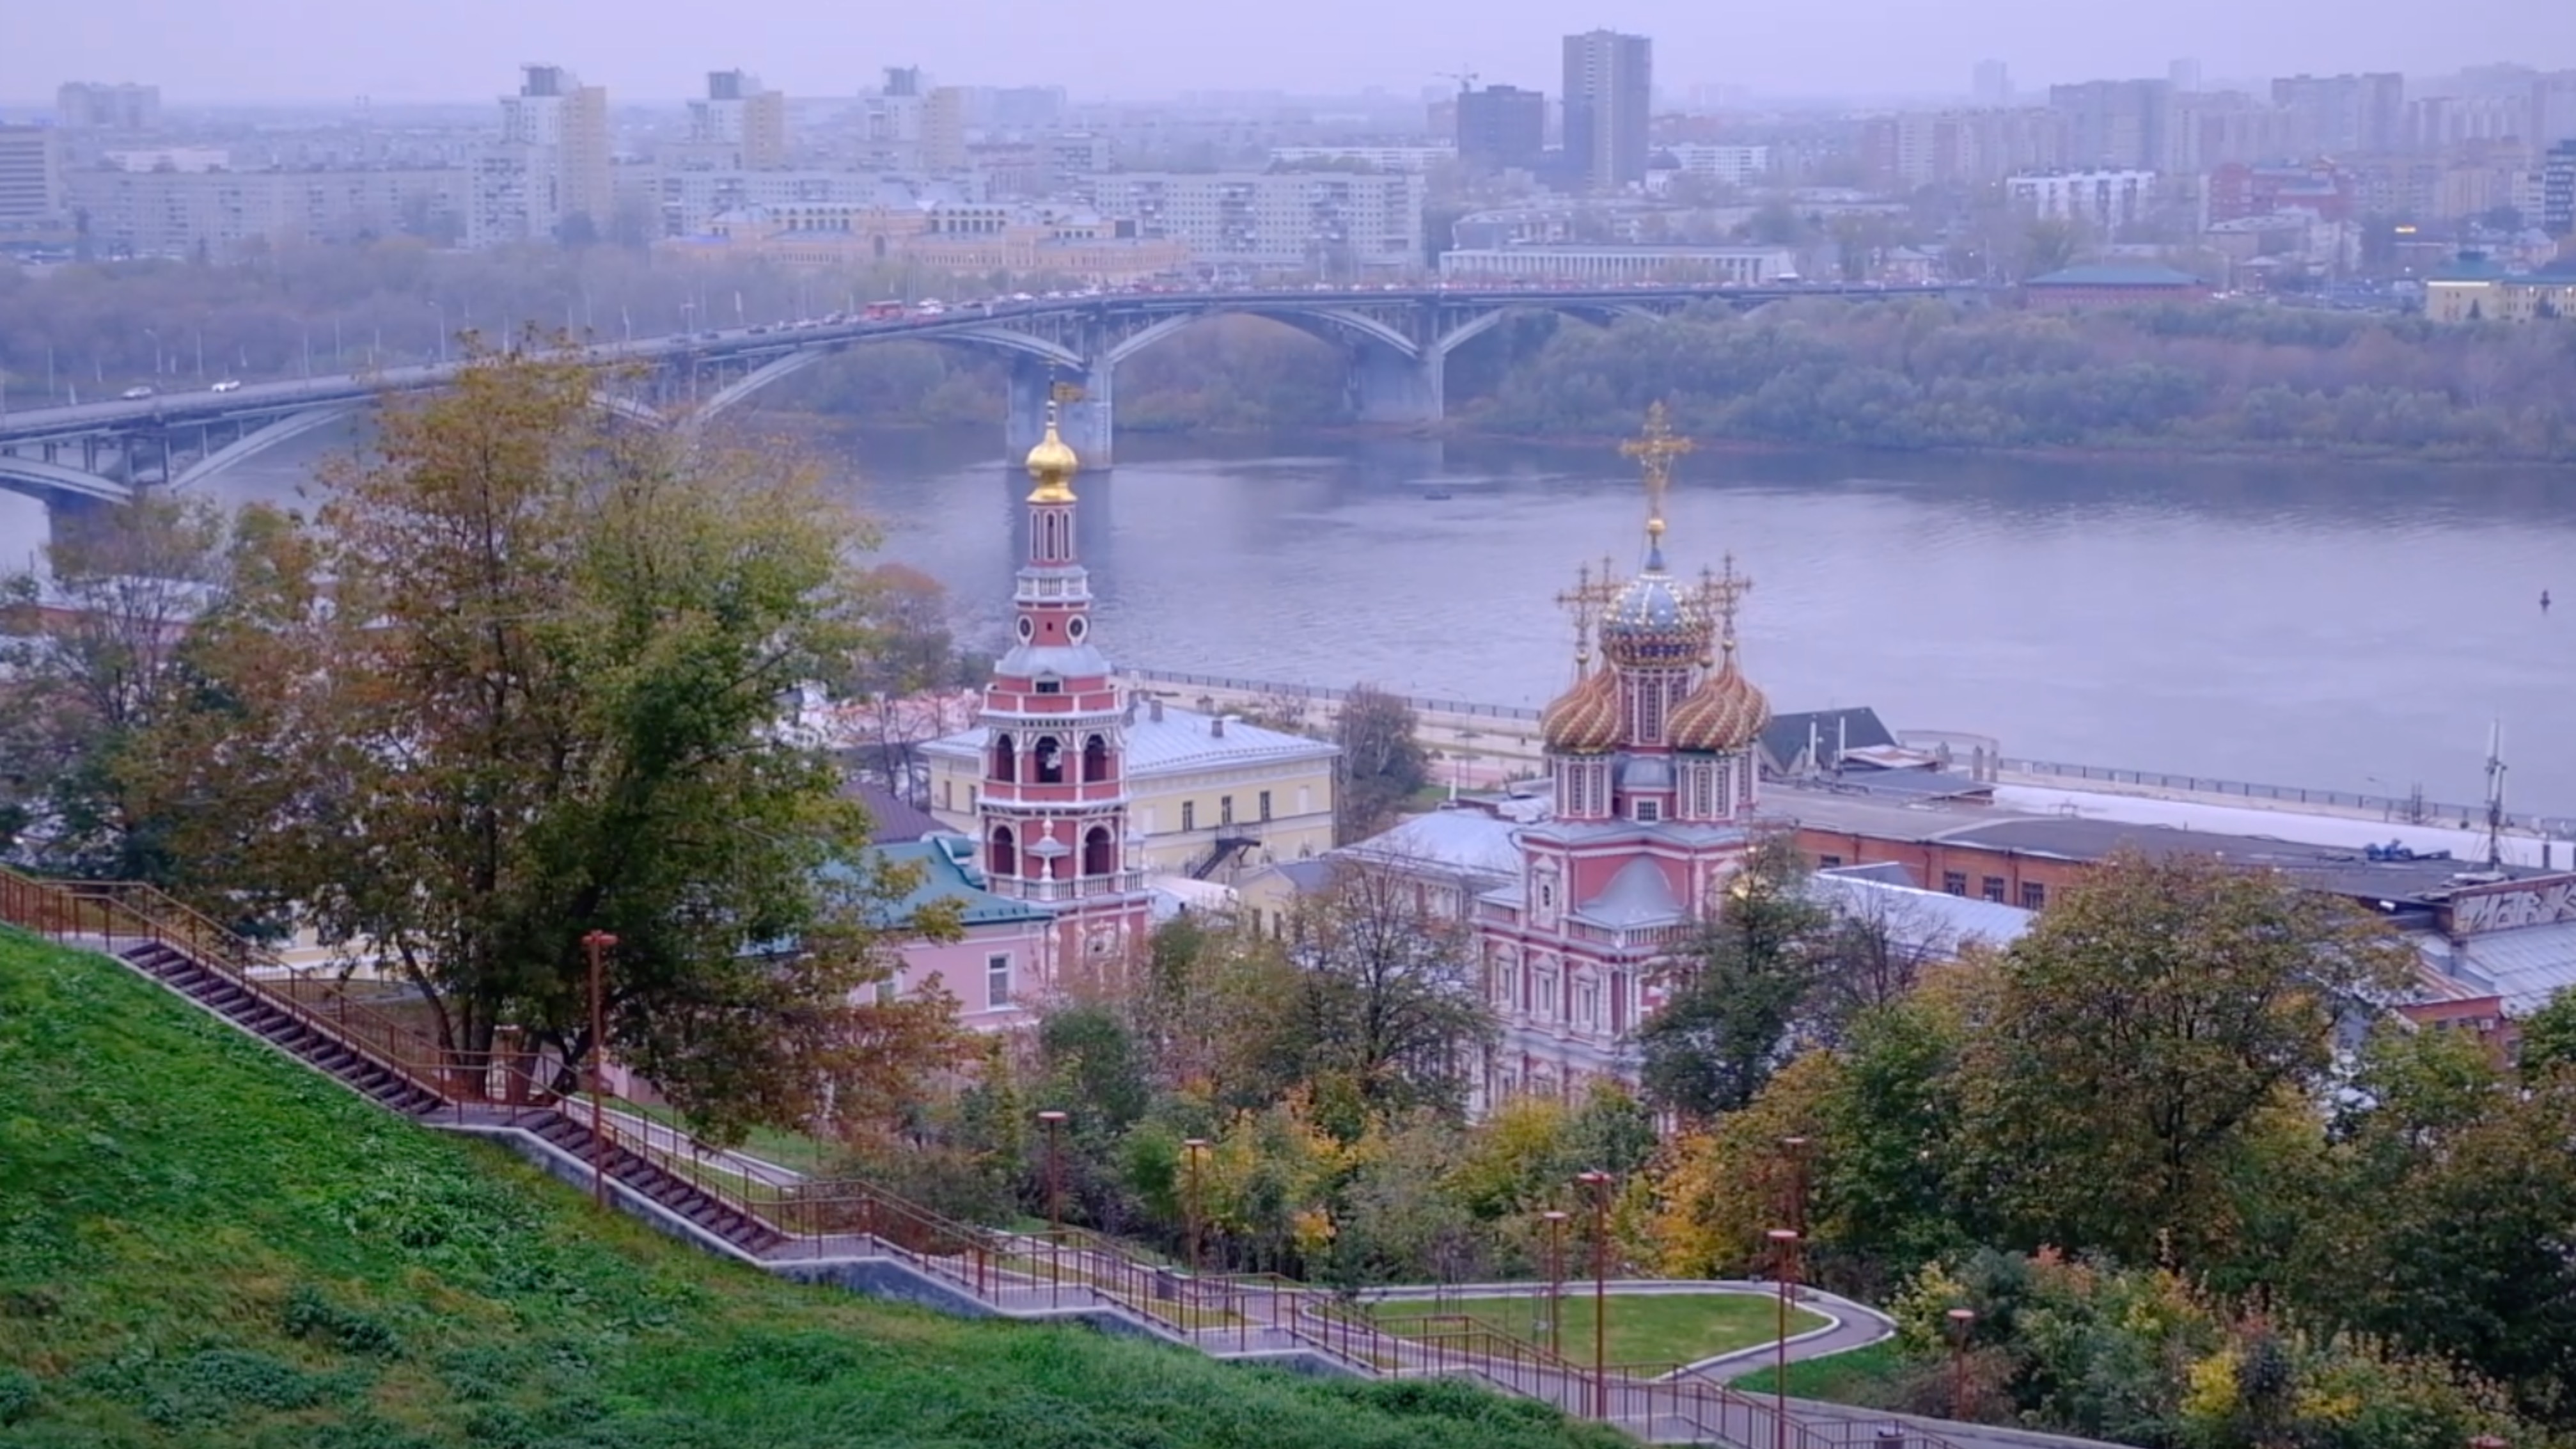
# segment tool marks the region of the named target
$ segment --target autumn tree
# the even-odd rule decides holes
[[[419,987],[448,1051],[481,1053],[504,1021],[522,1024],[569,1065],[591,1055],[581,935],[596,927],[616,934],[608,985],[609,1033],[618,1056],[719,1136],[754,1121],[803,1122],[820,1114],[841,1080],[863,1097],[892,1052],[935,1058],[945,1045],[935,1001],[875,1003],[858,990],[890,970],[889,931],[941,927],[889,915],[905,884],[865,852],[865,819],[840,796],[833,762],[777,729],[783,696],[863,646],[849,561],[871,538],[795,461],[611,425],[591,402],[600,380],[578,363],[517,352],[477,359],[446,393],[388,404],[374,452],[332,469],[317,524],[276,527],[191,647],[210,688],[238,698],[236,728],[219,737],[172,738],[170,752],[202,781],[268,776],[274,829],[244,874],[299,901],[327,941],[375,956]]]
[[[1469,1072],[1496,1029],[1483,995],[1473,941],[1461,924],[1428,908],[1415,881],[1400,872],[1347,862],[1336,866],[1324,888],[1298,901],[1284,931],[1287,958],[1298,970],[1296,996],[1311,1078],[1334,1078],[1378,1111],[1399,1111],[1425,1105],[1454,1115],[1464,1110]]]
[[[1340,749],[1336,831],[1338,841],[1345,844],[1372,836],[1393,824],[1405,805],[1429,780],[1429,755],[1417,736],[1418,718],[1405,698],[1363,683],[1350,689],[1337,716],[1334,738]]]
[[[182,643],[194,619],[221,596],[227,531],[222,511],[207,500],[156,496],[76,521],[65,519],[45,554],[46,570],[0,579],[0,739],[0,848],[49,873],[174,884],[185,863],[171,851],[172,803],[149,787],[148,731],[170,715],[196,706],[198,690],[182,660]]]
[[[2002,955],[1991,1013],[1965,1062],[1967,1132],[1978,1144],[1974,1169],[1988,1176],[2022,1241],[2108,1251],[2135,1263],[2169,1256],[2196,1265],[2225,1244],[2237,1225],[2232,1195],[2261,1172],[2249,1159],[2273,1113],[2305,1110],[2334,1071],[2334,1031],[2347,1014],[2370,1010],[2405,981],[2408,951],[2380,926],[2344,902],[2275,875],[2188,856],[2154,860],[2129,853],[2110,860],[2069,891]]]

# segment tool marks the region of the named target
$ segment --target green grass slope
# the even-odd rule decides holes
[[[1625,1442],[1528,1404],[1451,1385],[1314,1382],[1076,1329],[973,1323],[780,1282],[673,1245],[492,1150],[395,1120],[118,968],[0,930],[0,1445],[340,1449],[681,1449],[685,1446],[962,1446],[1512,1449]]]

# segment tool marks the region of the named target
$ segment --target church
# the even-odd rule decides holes
[[[1363,843],[1335,855],[1472,886],[1448,906],[1471,936],[1501,1033],[1474,1081],[1480,1106],[1523,1093],[1576,1095],[1593,1078],[1635,1079],[1626,1037],[1662,1002],[1661,965],[1714,909],[1749,848],[1760,778],[1757,756],[1770,705],[1741,669],[1735,619],[1751,584],[1730,558],[1686,576],[1669,565],[1665,502],[1675,462],[1691,450],[1658,404],[1625,452],[1641,469],[1645,505],[1637,568],[1627,575],[1605,557],[1558,597],[1576,624],[1571,685],[1540,718],[1553,807],[1528,824],[1450,812],[1418,818],[1383,838],[1401,859]],[[1012,645],[997,663],[974,730],[948,741],[974,786],[942,819],[961,827],[952,855],[994,927],[1019,939],[975,943],[1014,984],[970,1020],[998,1028],[1024,1022],[1027,1001],[1119,970],[1151,930],[1154,892],[1133,810],[1131,742],[1139,717],[1091,632],[1089,580],[1075,550],[1076,458],[1052,426],[1028,457],[1027,552],[1015,580]],[[1474,861],[1432,858],[1452,846]]]
[[[1573,683],[1540,718],[1554,807],[1545,819],[1513,829],[1519,876],[1479,897],[1472,919],[1490,999],[1502,1029],[1481,1083],[1486,1103],[1524,1093],[1576,1095],[1593,1078],[1635,1079],[1624,1038],[1663,1001],[1659,967],[1715,909],[1750,847],[1760,779],[1755,753],[1770,705],[1741,669],[1735,622],[1750,583],[1726,556],[1718,569],[1684,578],[1670,569],[1664,504],[1674,462],[1692,449],[1656,404],[1641,437],[1622,446],[1642,471],[1646,505],[1640,567],[1624,579],[1609,560],[1579,570],[1576,584],[1557,598],[1574,616],[1576,639]]]

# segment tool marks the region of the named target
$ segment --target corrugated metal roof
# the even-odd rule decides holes
[[[1882,922],[1897,944],[1949,954],[1971,941],[2006,946],[2028,931],[2037,914],[2011,905],[1889,882],[1882,879],[1828,870],[1810,877],[1808,895],[1840,914]]]
[[[2538,1009],[2557,991],[2576,985],[2576,921],[2469,936],[2455,948],[2451,958],[2455,968],[2464,966],[2501,996],[2508,1011],[2518,1015]]]

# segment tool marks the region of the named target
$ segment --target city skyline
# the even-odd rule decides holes
[[[2211,79],[2372,70],[2435,75],[2498,59],[2507,33],[2514,58],[2543,69],[2576,64],[2576,10],[2536,10],[2524,0],[2461,0],[2438,29],[2371,24],[2324,0],[2292,0],[2249,14],[2220,0],[2180,0],[2151,14],[2107,14],[2070,33],[2059,10],[2027,0],[1995,0],[1970,21],[1889,0],[1859,0],[1828,25],[1744,22],[1672,0],[1635,0],[1607,15],[1529,6],[1482,12],[1466,37],[1445,10],[1395,11],[1339,0],[1301,10],[1296,27],[1249,44],[1195,44],[1205,14],[1170,0],[1128,0],[1103,10],[1031,9],[982,0],[893,14],[788,6],[709,19],[703,7],[568,0],[542,8],[463,0],[434,11],[314,10],[282,0],[245,0],[216,10],[108,0],[87,6],[39,9],[14,20],[15,42],[0,54],[0,104],[41,107],[65,79],[135,80],[161,84],[174,105],[470,102],[506,92],[520,64],[538,59],[571,67],[624,103],[696,96],[710,67],[745,66],[791,96],[858,94],[886,64],[918,64],[952,85],[1060,84],[1091,100],[1166,98],[1194,91],[1413,92],[1465,67],[1487,80],[1547,90],[1557,81],[1560,36],[1601,26],[1653,38],[1659,84],[1672,93],[1718,84],[1775,97],[1963,94],[1977,62],[2004,60],[2019,91],[2087,79],[2162,75],[2173,58],[2191,56]]]

